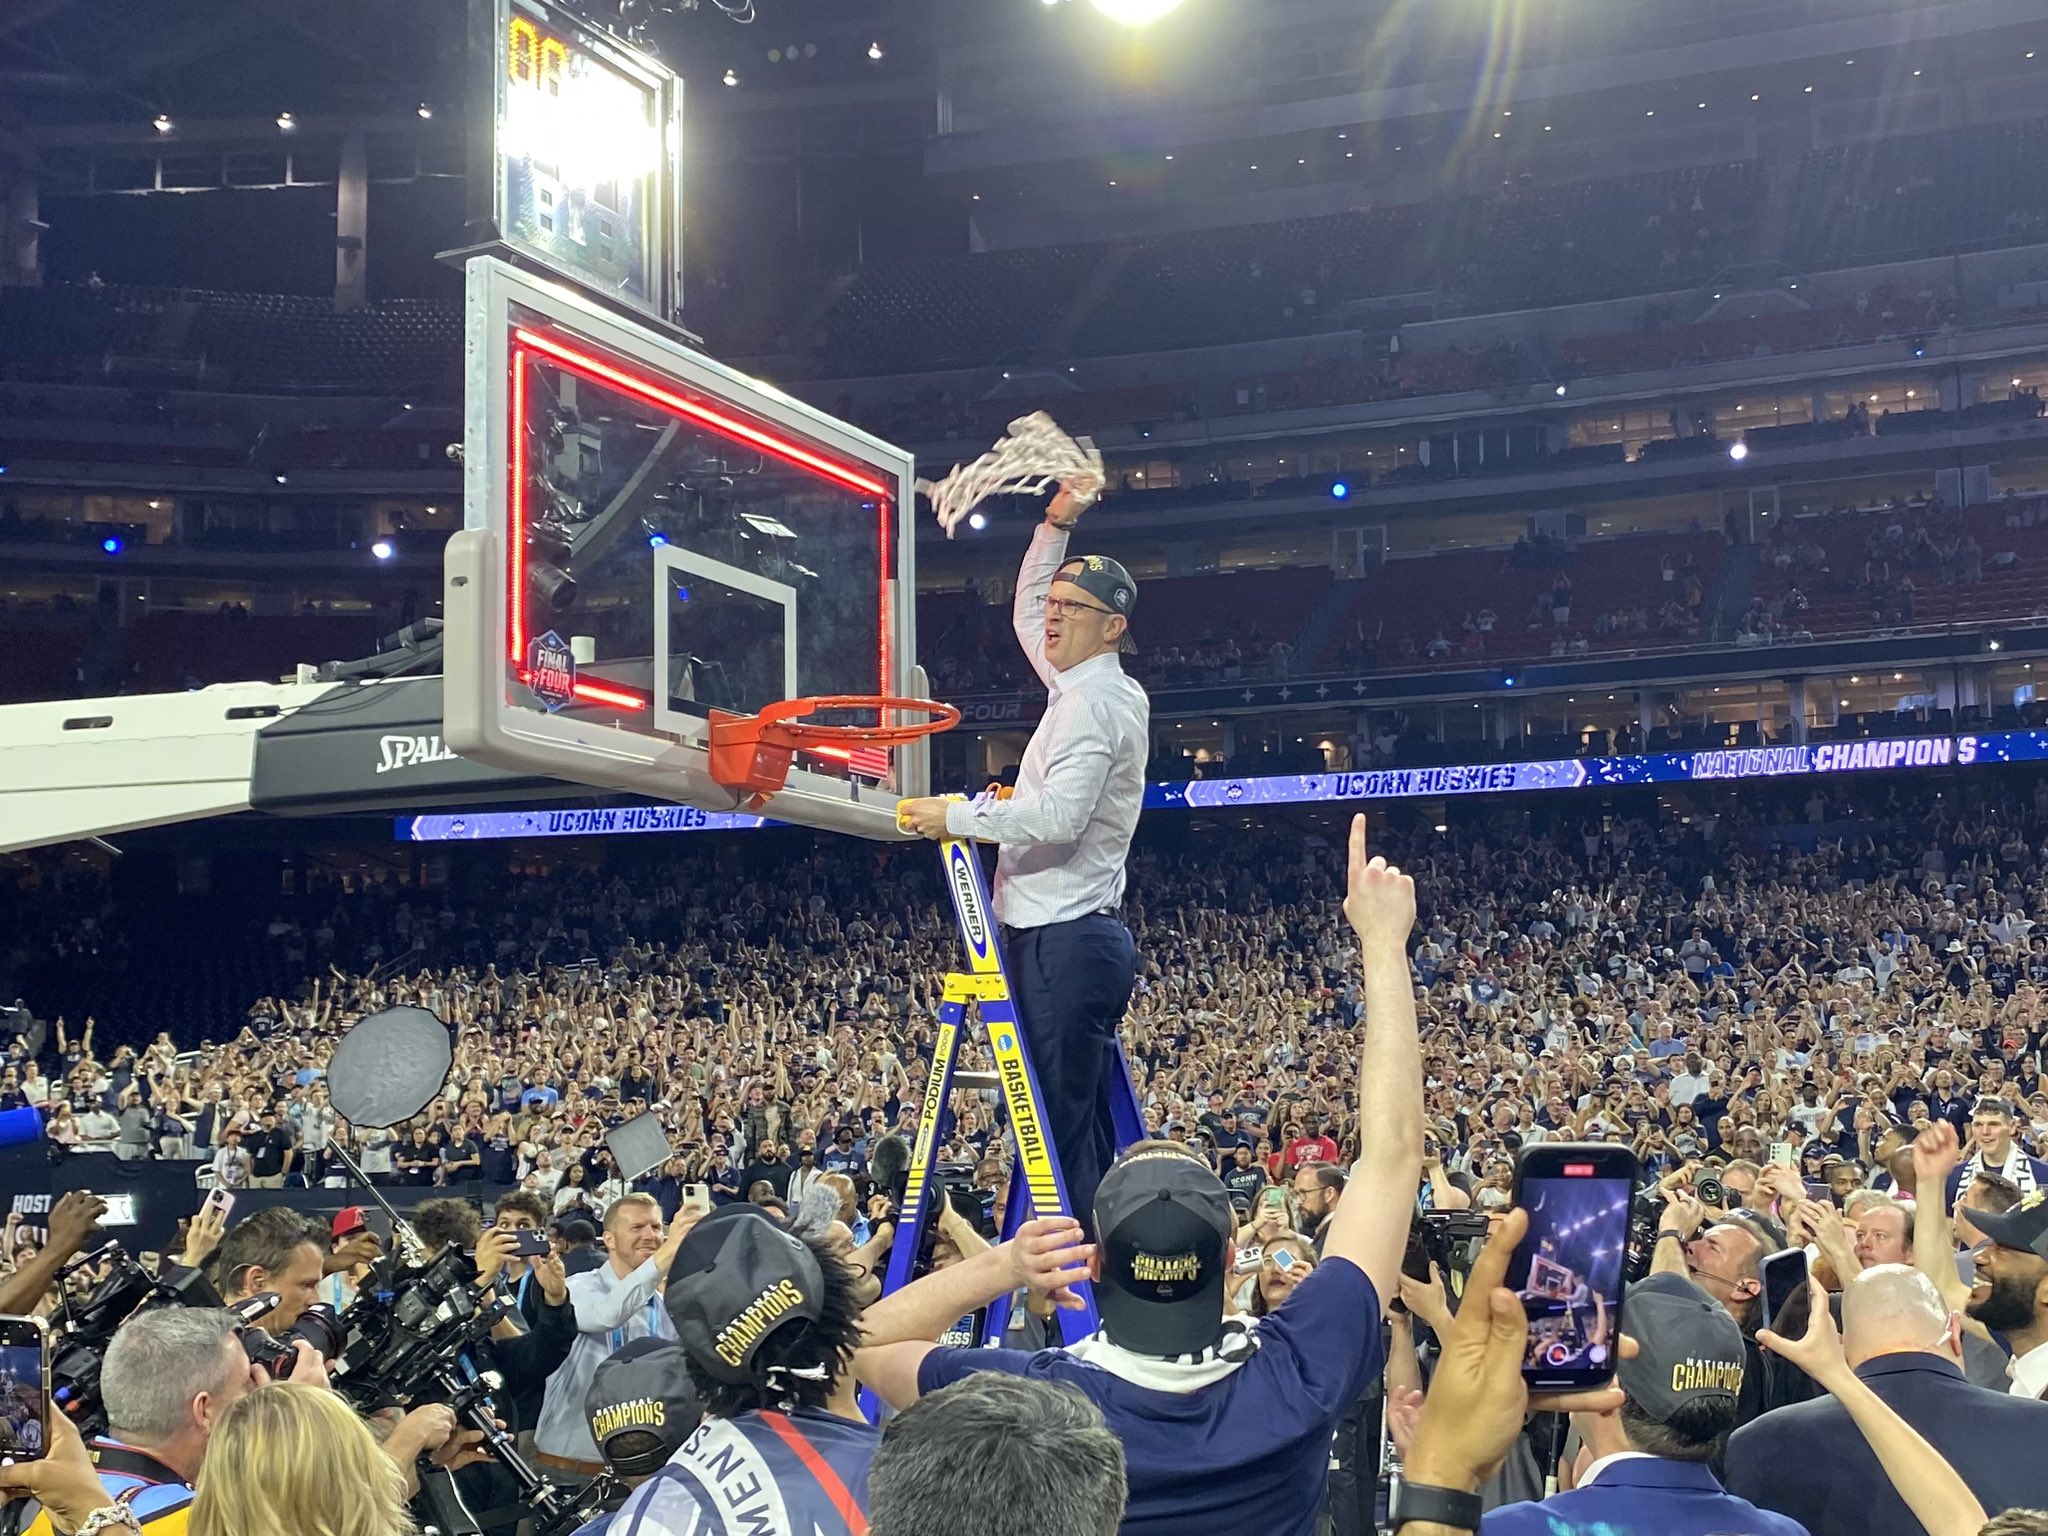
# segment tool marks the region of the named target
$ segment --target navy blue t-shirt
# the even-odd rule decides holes
[[[633,1492],[604,1528],[613,1536],[850,1536],[865,1532],[868,1470],[881,1436],[877,1428],[815,1410],[800,1409],[792,1413],[747,1412],[730,1419],[707,1418],[663,1468]]]
[[[1258,1322],[1259,1350],[1235,1372],[1185,1394],[1141,1387],[1060,1350],[934,1349],[920,1362],[919,1392],[934,1392],[978,1370],[993,1370],[1075,1386],[1093,1401],[1124,1446],[1130,1492],[1121,1536],[1183,1536],[1195,1529],[1242,1529],[1268,1536],[1310,1536],[1324,1493],[1334,1424],[1381,1370],[1380,1301],[1363,1271],[1346,1259],[1329,1258],[1300,1283],[1281,1307]]]

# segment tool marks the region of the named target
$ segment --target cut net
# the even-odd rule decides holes
[[[914,486],[928,497],[948,538],[978,503],[998,494],[1040,494],[1056,485],[1064,485],[1082,506],[1094,502],[1104,487],[1103,458],[1088,437],[1071,438],[1042,410],[1011,421],[1006,433],[989,451],[967,465],[957,465],[940,481],[917,480]]]

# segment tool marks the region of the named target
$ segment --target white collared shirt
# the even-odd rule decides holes
[[[948,833],[1001,843],[993,894],[997,919],[1006,926],[1031,928],[1066,921],[1116,906],[1125,894],[1125,861],[1142,805],[1149,744],[1149,702],[1142,687],[1124,673],[1115,652],[1104,653],[1061,672],[1052,668],[1044,655],[1043,604],[1066,553],[1067,534],[1041,523],[1021,566],[1012,620],[1017,637],[1049,691],[1049,703],[1021,762],[1012,798],[957,802],[947,808]]]
[[[2010,1380],[2009,1391],[2011,1395],[2040,1400],[2048,1389],[2048,1344],[2041,1344],[2023,1354],[2013,1357],[2009,1364]]]
[[[1577,1480],[1576,1487],[1584,1488],[1593,1484],[1602,1472],[1614,1464],[1627,1459],[1651,1459],[1648,1454],[1625,1449],[1598,1458],[1588,1465],[1583,1475]]]

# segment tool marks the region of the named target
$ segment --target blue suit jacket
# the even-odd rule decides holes
[[[1764,1506],[1802,1521],[1815,1536],[1921,1536],[1921,1527],[1892,1488],[1846,1410],[1830,1396],[1774,1410],[1735,1431],[1726,1453],[1727,1486]],[[1856,1368],[1859,1377],[1952,1464],[1990,1515],[2009,1508],[2048,1506],[2048,1405],[1970,1384],[1956,1366],[1941,1356],[1917,1351],[1879,1356]]]
[[[1507,1505],[1484,1515],[1480,1536],[1564,1536],[1578,1532],[1598,1532],[1600,1536],[1808,1536],[1804,1527],[1783,1516],[1760,1509],[1724,1490],[1704,1464],[1633,1456],[1606,1467],[1591,1485],[1537,1502]]]

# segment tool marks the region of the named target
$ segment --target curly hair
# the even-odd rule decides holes
[[[849,1370],[860,1339],[859,1320],[861,1308],[855,1297],[855,1276],[844,1259],[811,1237],[798,1234],[818,1263],[823,1280],[820,1317],[783,1324],[762,1341],[751,1362],[752,1380],[736,1384],[713,1377],[691,1356],[686,1356],[687,1373],[708,1417],[729,1418],[748,1411],[797,1407],[824,1409],[839,1378]]]

